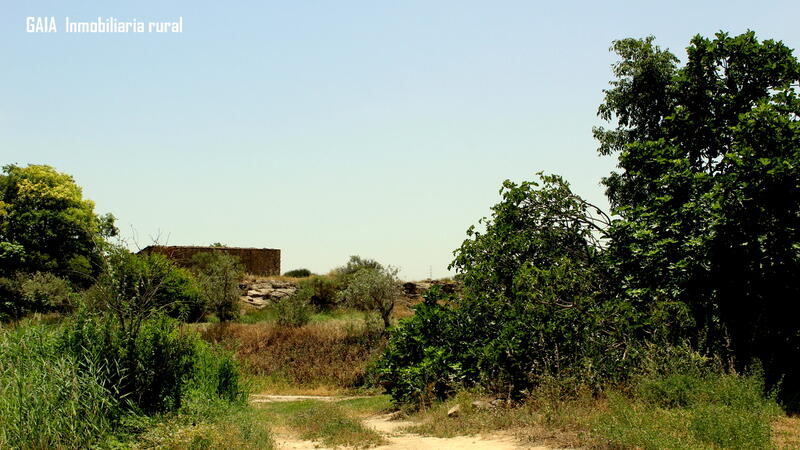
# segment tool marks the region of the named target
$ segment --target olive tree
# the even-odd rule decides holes
[[[400,289],[397,277],[398,270],[396,268],[379,266],[379,268],[365,267],[360,269],[349,275],[347,284],[344,290],[339,293],[340,302],[365,311],[375,311],[381,316],[385,330],[390,326],[390,315],[400,294]]]

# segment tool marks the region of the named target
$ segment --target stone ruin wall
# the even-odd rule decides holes
[[[141,253],[159,253],[164,255],[171,259],[180,265],[185,266],[189,265],[193,256],[196,254],[206,252],[223,252],[238,257],[244,266],[247,273],[263,276],[276,276],[281,274],[280,259],[280,249],[221,247],[177,246],[149,246],[139,252]]]

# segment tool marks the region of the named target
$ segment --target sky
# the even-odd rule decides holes
[[[654,35],[658,44],[685,60],[685,48],[693,35],[754,30],[760,39],[777,39],[794,49],[800,48],[800,1],[549,2],[523,1],[285,1],[281,2],[0,0],[0,164],[47,164],[73,176],[100,213],[113,213],[123,238],[132,249],[152,244],[203,245],[219,242],[230,246],[280,248],[283,271],[303,267],[322,274],[358,255],[400,268],[400,278],[410,280],[451,275],[447,268],[468,227],[489,214],[503,180],[528,181],[541,171],[563,175],[578,195],[607,208],[600,180],[616,166],[613,158],[598,156],[591,127],[605,124],[596,115],[616,59],[609,49],[614,39]],[[122,21],[183,21],[181,33],[66,33],[65,18],[74,22],[113,18]],[[57,33],[28,33],[26,17],[55,17]]]

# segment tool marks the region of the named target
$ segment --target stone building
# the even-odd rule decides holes
[[[238,257],[244,266],[246,272],[250,274],[262,276],[269,276],[280,275],[281,271],[280,262],[280,249],[254,248],[222,247],[184,246],[149,246],[138,252],[141,254],[160,253],[166,256],[180,265],[185,266],[190,265],[192,258],[195,254],[206,252],[223,252],[230,255]]]

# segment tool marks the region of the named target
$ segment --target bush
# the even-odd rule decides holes
[[[315,275],[298,282],[297,287],[296,297],[313,306],[319,309],[330,309],[335,305],[337,300],[338,284],[334,279],[326,276],[317,276]]]
[[[289,277],[299,278],[303,278],[311,276],[312,274],[309,269],[302,268],[300,269],[296,269],[288,271],[284,274],[284,276]]]
[[[65,311],[71,308],[74,302],[76,296],[69,281],[47,272],[37,272],[27,276],[20,276],[20,287],[21,293],[27,307],[32,311],[42,312],[53,311]]]
[[[475,358],[469,350],[470,342],[465,342],[460,338],[461,332],[455,315],[450,306],[438,304],[452,298],[445,295],[439,286],[434,286],[424,294],[425,300],[414,307],[414,315],[404,320],[391,332],[389,342],[376,368],[380,382],[396,403],[418,405],[428,405],[434,400],[442,400],[464,385],[470,380],[474,382],[477,378],[475,367]]]
[[[206,308],[197,283],[188,271],[175,265],[171,260],[160,254],[136,255],[121,247],[111,247],[105,257],[103,270],[96,284],[84,294],[87,305],[98,310],[113,312],[122,322],[129,321],[135,317],[145,317],[157,311],[165,313],[174,318],[191,321],[199,320],[203,315]]]
[[[213,251],[196,254],[192,259],[193,270],[201,288],[202,295],[207,305],[216,315],[220,321],[231,321],[239,317],[240,311],[240,293],[239,284],[244,275],[244,268],[237,257],[221,252]]]
[[[501,193],[503,200],[492,208],[492,218],[480,220],[486,232],[477,232],[472,226],[451,267],[460,272],[464,288],[460,297],[443,297],[440,290],[431,291],[425,303],[417,307],[415,316],[403,322],[393,330],[382,371],[395,401],[421,403],[449,394],[457,386],[479,385],[494,393],[521,398],[545,377],[575,377],[598,389],[606,382],[624,378],[636,360],[637,348],[630,343],[631,322],[635,317],[624,304],[604,298],[605,266],[593,224],[600,219],[589,215],[591,206],[571,192],[568,185],[560,177],[540,175],[540,182],[504,183]],[[448,306],[438,305],[443,300]]]
[[[297,294],[277,301],[274,308],[277,316],[277,323],[281,325],[292,327],[301,327],[309,322],[313,313],[313,308],[303,296]]]
[[[65,311],[71,308],[78,297],[69,281],[48,272],[38,272],[30,274],[18,272],[9,278],[0,278],[0,320],[7,320],[16,319],[32,312],[40,312]]]
[[[378,312],[383,322],[384,329],[388,329],[390,325],[390,315],[397,299],[400,295],[399,283],[396,277],[397,269],[380,267],[381,269],[363,268],[350,275],[346,288],[338,294],[340,301],[358,309],[371,312]]]
[[[192,334],[181,332],[175,320],[162,315],[156,315],[144,321],[138,333],[132,335],[116,318],[81,313],[72,326],[65,330],[60,345],[65,353],[74,355],[80,369],[85,370],[91,366],[104,368],[99,374],[101,385],[111,388],[116,398],[127,407],[149,414],[180,409],[185,396],[194,388],[203,387],[205,397],[219,397],[230,400],[238,397],[241,391],[235,366],[228,356],[223,355],[209,356],[214,352]]]

